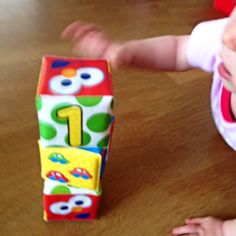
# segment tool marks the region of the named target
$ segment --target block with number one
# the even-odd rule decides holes
[[[113,114],[113,98],[111,76],[108,64],[106,60],[81,60],[73,58],[50,57],[48,56],[43,58],[41,72],[37,91],[36,102],[39,122],[40,134],[40,139],[42,146],[47,147],[52,146],[75,147],[83,146],[86,147],[93,147],[108,148],[110,141],[112,128],[114,119]]]

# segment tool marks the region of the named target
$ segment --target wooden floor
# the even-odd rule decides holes
[[[116,105],[115,109],[116,121],[112,150],[103,181],[103,196],[98,220],[91,222],[69,222],[45,223],[42,219],[42,190],[43,182],[40,176],[40,166],[37,140],[39,136],[34,99],[42,55],[46,54],[71,56],[71,44],[60,41],[59,36],[64,27],[78,18],[100,24],[114,38],[124,39],[142,38],[165,34],[189,34],[193,26],[204,20],[223,17],[213,10],[211,0],[83,0],[0,0],[0,163],[0,236],[79,235],[126,236],[168,236],[173,227],[183,223],[184,217],[212,215],[227,218],[236,217],[236,155],[224,142],[218,133],[212,120],[209,101],[211,76],[199,71],[192,71],[184,73],[160,73],[133,69],[114,72],[113,77]]]

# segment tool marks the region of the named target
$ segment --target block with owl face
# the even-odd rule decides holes
[[[40,138],[41,144],[45,147],[53,146],[76,147],[82,146],[85,147],[98,147],[106,149],[109,147],[112,128],[114,122],[113,109],[113,98],[111,76],[108,63],[104,60],[81,60],[73,58],[64,58],[47,56],[43,58],[42,67],[37,92],[36,103],[38,114],[40,133]]]
[[[57,183],[51,180],[45,180],[44,187],[44,218],[46,221],[61,220],[92,220],[96,218],[97,213],[99,206],[101,194],[101,190],[95,191],[80,188],[80,189],[72,187],[62,183]]]

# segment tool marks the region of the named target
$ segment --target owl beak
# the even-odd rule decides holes
[[[66,68],[68,69],[64,69],[62,72],[62,75],[68,78],[75,77],[77,73],[77,71],[75,69],[71,68]]]
[[[74,207],[72,210],[73,213],[78,213],[82,211],[82,208],[78,207]]]

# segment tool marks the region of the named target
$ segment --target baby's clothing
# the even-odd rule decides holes
[[[232,116],[230,101],[231,97],[231,93],[227,90],[224,87],[218,71],[218,67],[222,61],[219,55],[221,49],[222,43],[222,37],[224,29],[228,21],[228,17],[223,19],[205,22],[198,24],[191,33],[187,51],[187,58],[190,65],[208,72],[213,72],[213,79],[211,93],[211,105],[213,118],[217,128],[222,136],[229,145],[236,151],[236,124]]]

